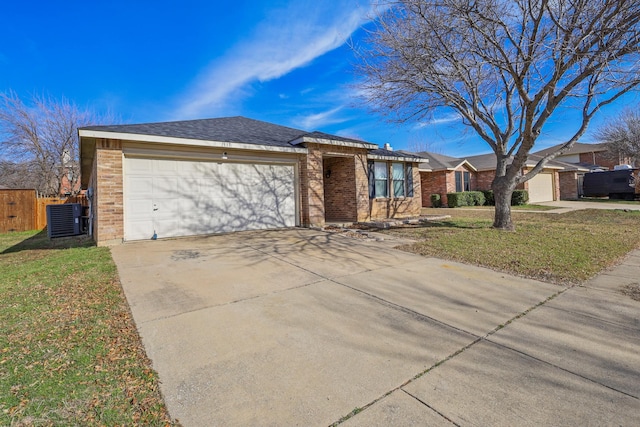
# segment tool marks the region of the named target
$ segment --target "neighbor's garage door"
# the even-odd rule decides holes
[[[529,202],[532,203],[548,201],[554,201],[553,173],[539,173],[529,181]]]
[[[294,166],[290,165],[225,163],[202,161],[125,157],[124,215],[125,229],[125,240],[133,240],[182,236],[257,229],[287,227],[296,225]]]

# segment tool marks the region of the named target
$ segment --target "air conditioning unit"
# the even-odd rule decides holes
[[[67,204],[46,205],[47,223],[48,237],[52,238],[79,235],[82,231],[82,205],[78,203],[71,203]]]

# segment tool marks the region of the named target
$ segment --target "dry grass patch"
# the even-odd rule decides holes
[[[386,232],[415,240],[414,244],[402,245],[400,249],[423,255],[450,259],[491,268],[499,271],[561,284],[581,283],[617,262],[626,254],[640,245],[640,212],[632,212],[601,210],[583,210],[565,214],[531,213],[513,212],[513,218],[517,228],[516,232],[503,232],[492,229],[493,212],[450,209],[445,209],[441,212],[453,216],[447,220],[434,222],[422,226],[394,229]]]
[[[116,270],[108,249],[95,247],[85,238],[48,239],[45,233],[28,232],[0,235],[0,296],[2,303],[0,316],[0,391],[0,425],[172,425],[159,391],[157,378],[143,349],[118,279]]]

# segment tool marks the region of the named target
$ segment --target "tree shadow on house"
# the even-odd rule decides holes
[[[48,237],[47,229],[46,228],[32,235],[31,232],[11,233],[4,234],[4,239],[0,240],[0,247],[4,246],[2,243],[13,237],[25,236],[25,238],[1,251],[0,254],[14,253],[26,250],[70,249],[68,248],[88,247],[95,246],[95,242],[87,235],[83,235],[67,237],[53,238]]]
[[[182,178],[161,180],[157,183],[157,193],[166,195],[164,200],[154,201],[153,226],[158,238],[221,233],[245,230],[269,229],[296,226],[296,195],[293,177],[293,167],[286,169],[270,165],[241,165],[230,163],[217,164],[212,162],[206,165],[195,165],[198,178],[187,177]]]

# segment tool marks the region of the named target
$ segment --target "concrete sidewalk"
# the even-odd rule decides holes
[[[442,425],[638,425],[640,410],[640,304],[619,292],[623,285],[637,282],[640,270],[640,252],[633,253],[623,264],[582,286],[569,289],[460,264],[401,252],[380,244],[307,229],[297,229],[125,244],[111,249],[128,300],[146,350],[160,376],[161,388],[171,415],[187,426],[224,425]]]
[[[626,286],[637,286],[640,279],[640,251],[634,251],[617,267],[605,272],[581,286],[573,287],[515,319],[506,326],[486,335],[425,374],[383,397],[347,421],[344,425],[373,426],[406,425],[578,426],[600,425],[640,426],[640,303],[621,293]]]
[[[572,201],[558,200],[560,201],[541,202],[535,204],[546,206],[556,207],[557,209],[541,212],[552,213],[564,213],[579,210],[589,209],[610,210],[640,210],[640,203],[614,203],[600,202],[578,201]]]

